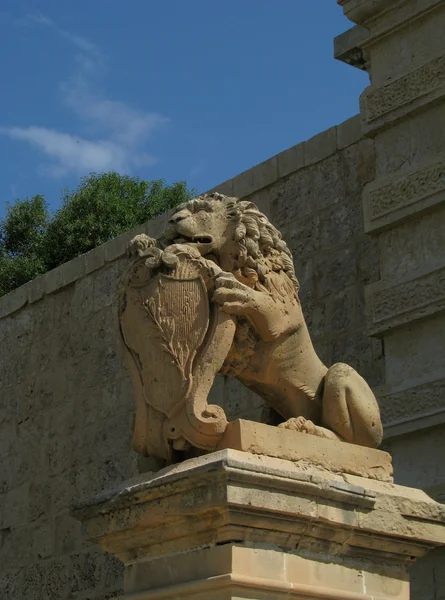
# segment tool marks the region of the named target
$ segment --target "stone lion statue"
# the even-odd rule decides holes
[[[253,203],[217,194],[200,196],[178,207],[171,216],[162,237],[156,241],[146,236],[136,236],[130,245],[131,266],[124,277],[119,310],[120,328],[138,392],[139,408],[136,413],[134,445],[139,451],[168,458],[168,448],[183,450],[191,446],[214,450],[228,422],[221,407],[207,405],[207,396],[217,372],[235,377],[265,400],[282,418],[281,427],[309,434],[376,448],[382,441],[382,426],[376,398],[364,379],[350,366],[339,362],[329,368],[316,355],[305,321],[299,299],[299,285],[295,274],[292,256],[280,233]]]

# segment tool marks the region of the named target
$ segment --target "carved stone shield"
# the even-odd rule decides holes
[[[210,307],[210,295],[213,289],[216,265],[202,258],[197,251],[184,245],[173,245],[164,251],[155,247],[146,249],[130,264],[121,281],[117,310],[124,357],[128,367],[136,394],[136,410],[132,445],[138,452],[172,461],[173,450],[184,450],[190,445],[204,449],[214,449],[228,424],[223,409],[207,404],[207,397],[215,375],[222,366],[219,348],[231,345],[235,327],[233,318]]]
[[[191,381],[194,360],[204,340],[209,324],[209,301],[205,284],[201,276],[187,279],[162,274],[158,274],[144,285],[135,286],[128,289],[126,307],[122,317],[122,326],[126,342],[139,357],[146,396],[154,409],[169,417],[181,403],[187,394]]]

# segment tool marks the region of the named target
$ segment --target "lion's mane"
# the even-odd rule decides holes
[[[299,285],[296,277],[291,253],[280,232],[272,225],[267,217],[252,202],[230,197],[217,193],[212,193],[199,196],[177,207],[175,212],[187,208],[192,213],[201,210],[212,211],[212,206],[215,201],[221,202],[225,205],[227,220],[235,223],[234,240],[238,245],[238,252],[234,259],[231,271],[242,282],[259,291],[268,292],[276,292],[281,296],[291,294],[298,295]],[[286,278],[275,276],[285,274]]]

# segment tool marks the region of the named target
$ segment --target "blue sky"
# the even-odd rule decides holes
[[[0,96],[0,216],[4,214],[5,202],[39,193],[44,195],[53,210],[59,205],[62,187],[75,188],[82,174],[113,170],[147,179],[165,178],[169,182],[184,180],[201,192],[357,113],[359,95],[368,83],[366,74],[333,60],[333,38],[351,26],[334,0],[130,0],[126,3],[108,0],[3,0],[0,12],[0,31],[2,43],[2,90]]]

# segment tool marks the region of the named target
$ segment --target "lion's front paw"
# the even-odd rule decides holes
[[[145,234],[139,234],[134,237],[130,242],[128,246],[128,253],[131,258],[142,257],[146,252],[150,248],[154,247],[156,244],[156,240],[150,237]]]
[[[300,416],[295,418],[291,418],[285,422],[278,425],[279,428],[287,429],[313,435],[317,435],[317,428],[315,424],[310,420],[303,418],[305,417]]]
[[[229,314],[240,315],[246,314],[250,311],[252,297],[254,293],[252,289],[240,282],[230,273],[222,271],[215,278],[215,285],[216,289],[213,295],[212,299],[215,303],[220,305],[221,310]]]

